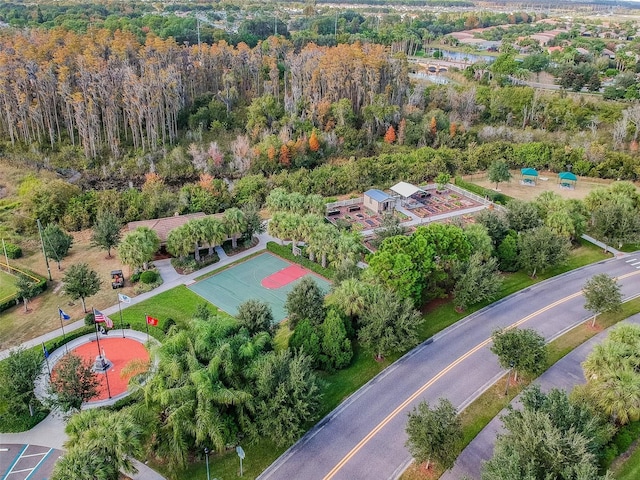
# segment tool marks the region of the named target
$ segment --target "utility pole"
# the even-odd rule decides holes
[[[45,249],[43,238],[42,227],[41,223],[39,219],[37,219],[37,224],[41,242],[43,254],[44,256],[48,274],[48,277],[49,281],[52,281],[52,278],[48,260]]]
[[[337,39],[337,31],[338,15],[338,11],[336,8],[336,13],[334,27],[334,34]]]
[[[5,242],[4,237],[2,240],[3,249],[6,263],[7,271],[10,272],[10,270],[8,258]]]
[[[277,36],[277,21],[278,17],[277,16],[277,12],[274,17],[274,36]]]

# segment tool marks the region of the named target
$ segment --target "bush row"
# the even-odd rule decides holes
[[[291,246],[284,245],[280,245],[275,242],[267,242],[267,250],[281,257],[298,264],[326,278],[333,280],[335,275],[334,269],[325,268],[303,256],[294,256],[291,250]]]
[[[466,182],[460,177],[455,177],[455,184],[460,187],[471,192],[481,196],[489,198],[493,202],[498,204],[505,205],[513,198],[502,193],[489,189],[483,187],[475,184]]]

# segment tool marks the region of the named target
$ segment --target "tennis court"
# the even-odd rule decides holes
[[[14,295],[17,291],[16,286],[17,277],[8,273],[0,269],[0,302],[8,299]]]
[[[297,265],[292,264],[270,253],[264,253],[190,286],[191,290],[222,310],[235,316],[239,305],[247,300],[254,299],[263,301],[270,305],[276,322],[282,321],[287,315],[284,306],[287,295],[297,283],[307,276],[311,276],[322,290],[328,293],[331,284],[325,279]]]

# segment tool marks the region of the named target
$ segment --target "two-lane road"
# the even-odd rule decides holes
[[[535,329],[548,340],[584,320],[588,317],[580,291],[585,282],[593,275],[603,273],[618,277],[625,297],[640,294],[640,263],[632,266],[634,255],[595,264],[540,283],[473,314],[422,344],[377,376],[326,417],[264,472],[259,478],[264,480],[287,479],[383,479],[396,478],[411,460],[405,445],[405,426],[407,413],[423,399],[433,404],[441,397],[449,398],[455,406],[463,407],[504,373],[489,349],[491,333],[496,329],[511,326]]]

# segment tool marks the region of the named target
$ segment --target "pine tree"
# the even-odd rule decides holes
[[[320,144],[315,131],[313,131],[309,139],[309,149],[314,152],[318,151],[320,147]]]
[[[384,141],[388,144],[393,144],[396,140],[396,134],[395,130],[393,126],[389,126],[384,137]]]

